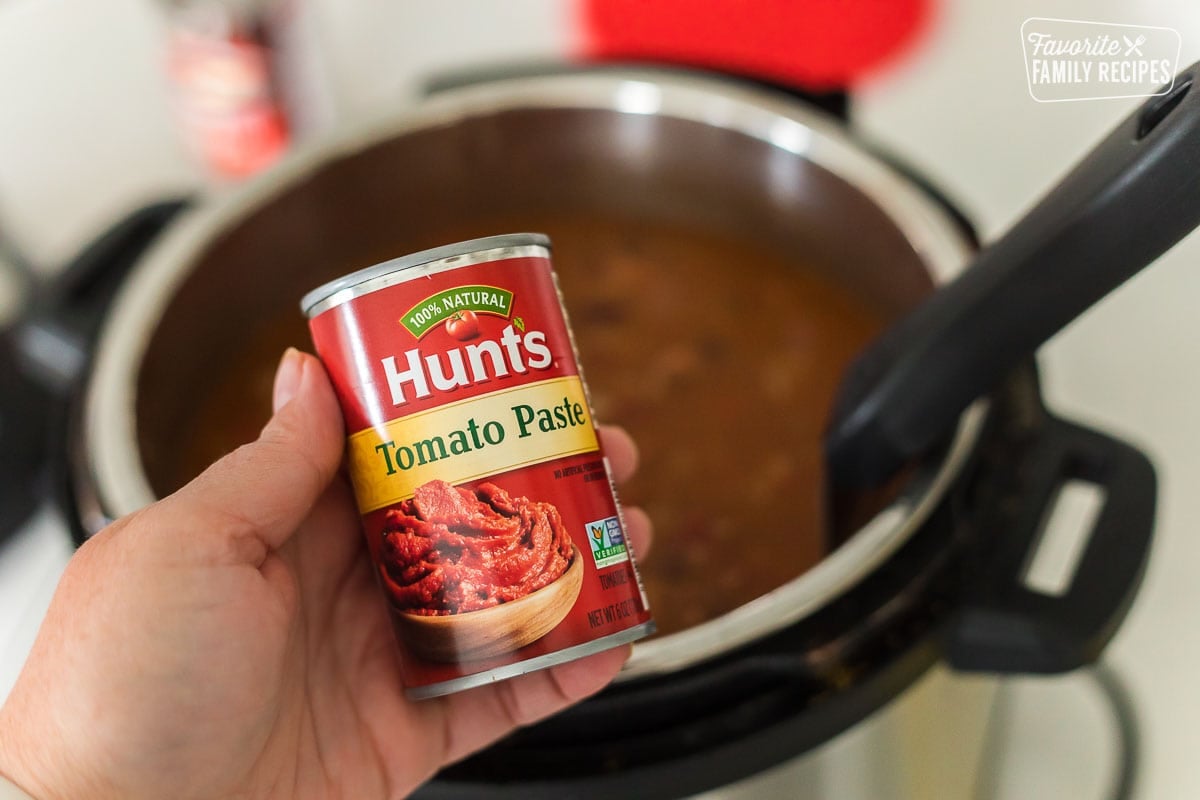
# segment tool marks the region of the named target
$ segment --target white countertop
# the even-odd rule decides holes
[[[1193,716],[1200,707],[1200,629],[1193,617],[1200,604],[1200,536],[1194,530],[1200,515],[1200,354],[1200,269],[1200,236],[1194,235],[1053,340],[1041,353],[1048,402],[1063,414],[1127,438],[1149,451],[1158,466],[1161,490],[1158,534],[1143,591],[1107,656],[1131,685],[1143,723],[1144,760],[1138,798],[1200,798],[1200,731]],[[196,180],[170,127],[157,66],[157,21],[135,0],[0,0],[0,221],[36,259],[51,268],[130,206]],[[989,238],[1000,232],[1137,101],[1121,100],[1038,105],[1027,92],[1018,30],[1031,15],[1174,27],[1182,36],[1181,67],[1200,57],[1200,4],[1178,0],[1024,0],[1003,4],[941,2],[934,23],[919,51],[864,88],[856,97],[855,120],[861,130],[923,171],[962,205]],[[568,16],[560,2],[531,0],[500,6],[475,1],[456,8],[487,29],[510,25],[513,37],[430,37],[426,44],[410,33],[427,23],[435,31],[453,31],[462,19],[438,4],[405,3],[402,10],[377,0],[348,9],[328,0],[313,1],[335,53],[328,58],[341,114],[352,114],[404,93],[414,71],[464,58],[504,57],[515,52],[553,53],[565,45],[551,41]],[[1021,682],[1024,700],[1017,704],[1021,735],[1011,738],[1004,798],[1076,797],[1070,776],[1098,756],[1079,743],[1095,732],[1067,727],[1074,679]],[[54,518],[47,512],[0,552],[0,697],[12,683],[69,549]]]

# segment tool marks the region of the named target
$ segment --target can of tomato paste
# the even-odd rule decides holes
[[[565,662],[649,635],[654,627],[632,554],[551,265],[549,239],[538,234],[514,234],[467,241],[392,260],[333,281],[307,294],[302,301],[316,349],[337,391],[348,433],[348,466],[377,580],[383,591],[400,648],[403,677],[409,696],[420,698],[446,694]]]

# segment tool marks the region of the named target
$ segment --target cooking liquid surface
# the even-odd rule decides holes
[[[819,272],[769,249],[716,233],[624,218],[516,214],[462,227],[429,231],[400,250],[377,254],[377,261],[464,239],[525,230],[546,232],[598,421],[623,425],[638,443],[642,459],[634,480],[619,489],[624,504],[643,506],[655,524],[655,546],[639,563],[660,635],[677,631],[723,614],[800,575],[829,552],[820,439],[831,401],[845,366],[884,325],[884,317]],[[188,426],[175,483],[181,484],[224,453],[255,437],[269,413],[272,376],[280,353],[288,344],[312,350],[299,311],[262,326],[198,405],[196,425]]]

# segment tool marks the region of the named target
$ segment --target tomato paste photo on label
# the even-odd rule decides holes
[[[418,487],[415,497],[388,511],[380,573],[396,609],[421,615],[444,615],[474,611],[524,597],[561,577],[576,554],[555,506],[511,496],[493,483],[480,484],[474,491],[454,487],[440,480]]]

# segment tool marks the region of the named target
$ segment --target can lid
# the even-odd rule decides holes
[[[474,262],[464,256],[496,250],[532,246],[551,247],[549,237],[539,233],[515,233],[479,238],[446,245],[395,258],[354,272],[324,284],[305,294],[301,299],[300,306],[304,314],[310,318],[341,302],[329,302],[334,296],[370,281],[403,270],[432,264],[436,262],[447,261],[448,265],[468,265]],[[345,300],[357,295],[351,294]]]

